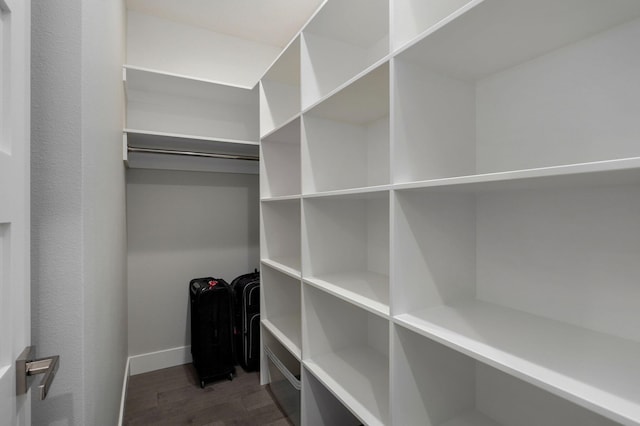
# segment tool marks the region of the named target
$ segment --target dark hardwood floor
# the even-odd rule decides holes
[[[236,376],[232,381],[224,380],[212,383],[201,389],[192,363],[184,365],[133,376],[129,378],[123,424],[131,426],[138,425],[198,425],[221,426],[250,426],[254,425],[283,426],[291,425],[277,406],[267,388],[259,385],[259,372],[246,373],[238,366],[236,370]]]

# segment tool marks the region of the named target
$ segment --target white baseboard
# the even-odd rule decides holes
[[[128,384],[130,373],[130,358],[128,358],[126,363],[123,381],[122,393],[121,396],[120,409],[118,421],[118,426],[122,426],[123,424],[124,411],[127,392]]]
[[[157,370],[185,364],[192,362],[192,359],[190,351],[190,346],[184,346],[155,352],[137,355],[129,357],[130,375],[135,375]]]

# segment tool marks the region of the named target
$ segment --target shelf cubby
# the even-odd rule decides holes
[[[300,199],[287,199],[275,201],[263,201],[261,207],[261,255],[263,262],[275,267],[293,277],[300,277],[301,263],[300,255],[301,233],[301,220]]]
[[[412,41],[418,38],[426,31],[437,25],[450,16],[465,6],[479,2],[475,0],[393,0],[393,12],[391,15],[391,49],[394,51]]]
[[[640,88],[635,82],[640,70],[640,57],[636,43],[640,35],[640,4],[634,1],[616,0],[609,2],[568,0],[562,1],[514,1],[507,4],[494,0],[474,1],[442,21],[393,58],[392,98],[394,169],[393,183],[399,183],[550,167],[638,157],[640,153],[639,135]]]
[[[301,83],[302,109],[304,110],[326,96],[345,83],[388,55],[389,51],[389,0],[340,0],[342,1],[328,1],[303,30],[301,56]],[[358,23],[354,24],[353,17],[358,16]]]
[[[389,314],[389,191],[383,191],[336,197],[326,197],[303,199],[303,227],[306,238],[303,242],[303,269],[305,282],[358,305],[374,313],[385,316]]]
[[[295,357],[271,335],[265,332],[265,340],[263,348],[263,355],[266,366],[264,372],[265,380],[272,395],[277,402],[279,407],[289,421],[295,426],[301,426],[301,364],[300,359]]]
[[[383,185],[390,183],[389,160],[389,64],[385,63],[309,110],[303,116],[302,179],[303,193],[307,194],[327,191]]]
[[[595,413],[558,397],[546,391],[454,350],[399,326],[394,325],[392,335],[393,363],[391,367],[392,407],[393,424],[410,426],[415,425],[440,426],[488,426],[511,425],[529,426],[544,425],[580,425],[601,426],[619,424]]]
[[[333,426],[337,425],[346,426],[360,426],[361,422],[320,382],[305,368],[303,368],[302,375],[303,396],[302,405],[302,412],[303,424],[309,426]]]
[[[301,280],[293,278],[267,266],[261,269],[261,281],[264,303],[262,311],[262,323],[280,342],[285,347],[300,360],[302,344],[301,335]]]
[[[277,129],[301,111],[300,97],[300,37],[298,36],[290,43],[269,69],[262,79],[260,86],[260,135],[264,136]]]
[[[389,321],[313,287],[305,286],[303,292],[305,318],[303,322],[303,359],[305,367],[366,425],[380,425],[387,424],[389,420]]]
[[[124,66],[124,80],[127,103],[126,121],[127,128],[150,132],[157,132],[193,138],[213,138],[231,141],[250,141],[257,142],[259,138],[259,99],[257,86],[252,90],[152,71],[133,68]]]
[[[300,124],[299,116],[261,140],[261,195],[263,199],[267,198],[294,195],[299,195],[301,191],[300,150],[300,137],[301,133]]]
[[[394,191],[394,268],[392,272],[393,319],[407,328],[617,421],[640,424],[640,318],[635,301],[640,300],[640,287],[636,286],[640,271],[636,256],[640,251],[640,186],[636,184],[616,185],[556,187],[510,190],[477,190],[471,185],[467,191],[430,188],[398,190]]]

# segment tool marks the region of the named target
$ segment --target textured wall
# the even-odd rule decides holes
[[[84,350],[83,344],[84,294],[82,271],[82,207],[81,80],[81,0],[33,0],[32,5],[32,151],[31,169],[32,195],[32,343],[36,345],[40,355],[61,354],[60,368],[47,400],[33,404],[33,424],[78,425],[83,423],[85,396],[83,392]]]
[[[112,425],[116,423],[126,355],[126,318],[124,192],[123,168],[121,158],[122,99],[121,70],[124,30],[124,4],[120,1],[86,0],[33,0],[32,9],[32,248],[32,339],[40,354],[61,354],[60,369],[47,400],[33,404],[33,425]]]

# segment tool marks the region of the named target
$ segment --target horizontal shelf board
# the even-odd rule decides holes
[[[640,4],[633,0],[616,0],[604,3],[598,0],[564,0],[560,2],[553,0],[528,1],[524,0],[511,1],[506,3],[498,0],[485,0],[472,2],[424,32],[412,42],[397,50],[396,57],[422,63],[440,72],[465,80],[475,80],[511,67],[633,19],[640,15]]]
[[[355,347],[332,353],[326,354],[303,361],[306,368],[357,417],[366,425],[382,425],[388,423],[389,413],[389,377],[388,359],[368,347]]]
[[[624,423],[640,423],[640,343],[592,331],[565,323],[480,301],[465,301],[454,305],[442,306],[394,316],[394,322],[483,362],[612,419]]]
[[[384,275],[367,271],[363,272],[327,274],[314,277],[305,277],[304,282],[322,290],[350,303],[358,306],[368,311],[384,318],[388,318],[390,312],[389,307],[389,277]]]
[[[392,185],[380,185],[377,186],[358,188],[328,191],[306,194],[302,194],[302,198],[306,199],[323,198],[347,198],[351,199],[360,198],[371,198],[383,196],[392,188]]]
[[[298,194],[294,194],[296,195],[287,195],[271,197],[261,198],[261,202],[282,202],[296,200],[300,200],[302,195]]]
[[[225,173],[254,174],[259,174],[258,161],[253,161],[230,159],[206,158],[164,154],[129,152],[125,162],[128,168],[186,171],[214,172]]]
[[[301,321],[299,315],[296,322],[296,317],[292,316],[291,317],[287,317],[264,319],[261,322],[278,341],[293,355],[300,361],[302,359],[301,350]]]
[[[475,410],[465,413],[446,422],[439,426],[500,426],[500,423],[499,423],[480,412]]]
[[[236,88],[250,90],[254,88],[252,87],[240,85],[236,85],[230,84],[215,80],[205,79],[197,77],[185,75],[154,69],[125,64],[123,68],[125,71],[125,77],[128,70],[135,72],[146,73],[164,76],[180,79],[187,81],[199,82],[204,83]]]
[[[300,113],[297,113],[283,123],[261,137],[261,143],[267,143],[281,142],[292,143],[300,143],[301,134],[300,131]]]
[[[317,106],[333,96],[339,92],[353,84],[362,78],[366,77],[369,74],[374,71],[383,64],[387,64],[390,60],[391,55],[387,55],[370,66],[333,90],[328,93],[324,96],[307,106],[303,107],[302,112],[303,115],[311,111]]]
[[[180,99],[189,98],[230,105],[238,105],[256,108],[256,115],[258,110],[258,92],[246,88],[194,79],[179,77],[169,74],[137,69],[125,69],[125,88],[128,101],[139,98],[143,101],[149,102],[149,94],[156,95],[169,95]]]
[[[259,143],[255,141],[249,141],[209,137],[204,137],[172,133],[158,132],[127,128],[123,130],[127,135],[128,145],[137,147],[148,148],[183,150],[210,153],[232,154],[258,156],[259,154]]]
[[[368,123],[389,115],[389,63],[383,63],[377,68],[327,98],[304,114],[330,120],[360,124]]]
[[[565,186],[585,186],[634,183],[640,183],[640,157],[633,158],[604,161],[512,171],[483,174],[430,180],[417,182],[399,183],[393,185],[394,190],[429,189],[447,191],[477,192],[497,190],[539,188]]]
[[[287,258],[285,259],[280,258],[276,260],[272,259],[262,259],[260,263],[296,279],[301,279],[301,273],[300,269],[299,260]],[[294,265],[296,266],[289,266]]]

